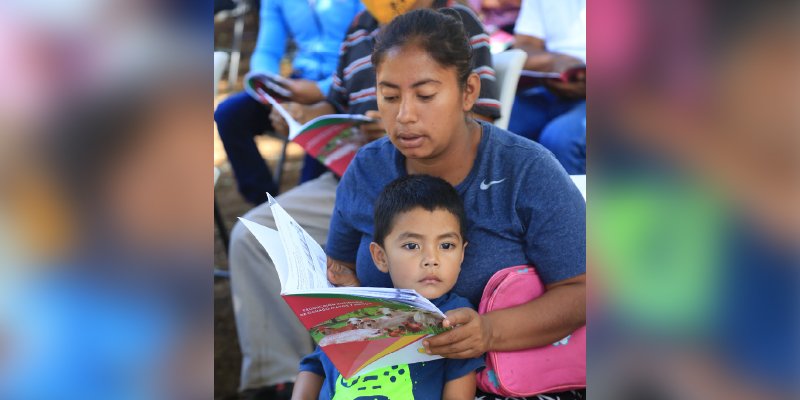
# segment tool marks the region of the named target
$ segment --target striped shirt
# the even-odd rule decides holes
[[[332,104],[338,113],[364,114],[368,110],[377,110],[375,69],[370,60],[379,28],[378,22],[366,11],[356,16],[355,20],[347,32],[340,49],[339,62],[327,100]],[[478,74],[481,80],[480,96],[473,109],[474,113],[495,119],[500,116],[500,106],[491,55],[488,43],[489,38],[475,14],[468,8],[459,4],[451,4],[452,8],[459,12],[473,48],[473,71]],[[448,6],[448,1],[435,1],[434,6]]]

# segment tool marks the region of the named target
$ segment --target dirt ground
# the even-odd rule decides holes
[[[215,381],[215,390],[214,399],[219,400],[236,400],[241,362],[241,355],[237,338],[232,306],[229,279],[217,278],[214,283]],[[215,202],[221,212],[226,230],[230,230],[237,218],[252,208],[239,194],[224,150],[214,125],[214,165],[222,171],[215,188]],[[227,84],[227,71],[220,82],[218,95],[214,102],[214,107],[230,94],[241,91],[241,78],[249,69],[249,59],[255,44],[258,26],[257,12],[250,11],[245,20],[245,32],[242,45],[242,57],[239,69],[239,79],[236,86],[230,89]],[[303,153],[300,147],[292,143],[289,146],[281,184],[281,192],[288,190],[295,185],[299,177]],[[279,139],[263,135],[256,138],[259,149],[274,174],[283,142]],[[215,22],[215,49],[224,51],[230,48],[232,40],[233,19]],[[228,267],[226,252],[218,230],[215,230],[215,267],[226,271]]]

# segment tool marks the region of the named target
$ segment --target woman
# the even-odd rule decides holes
[[[457,328],[427,340],[425,344],[430,353],[452,358],[474,357],[489,351],[507,351],[536,347],[555,342],[585,324],[585,204],[579,191],[553,156],[538,144],[472,118],[470,112],[480,92],[480,78],[470,68],[471,49],[458,17],[429,10],[417,10],[397,18],[383,30],[372,56],[376,72],[377,108],[389,136],[363,147],[339,183],[327,247],[329,258],[329,279],[336,284],[391,287],[389,276],[379,271],[370,259],[369,244],[372,240],[372,213],[375,199],[385,185],[399,176],[422,173],[440,177],[451,183],[465,202],[468,246],[455,292],[478,305],[485,284],[494,273],[508,266],[533,264],[548,289],[544,295],[524,305],[483,315],[464,308],[448,312],[448,318]],[[297,385],[316,378],[309,372],[301,372]],[[313,360],[306,359],[300,370],[313,372]],[[580,393],[559,393],[560,398],[580,398]]]

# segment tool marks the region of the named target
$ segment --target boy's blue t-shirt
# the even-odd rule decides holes
[[[319,398],[320,400],[369,398],[404,399],[440,399],[445,383],[463,376],[484,366],[483,357],[468,359],[441,359],[420,363],[399,365],[381,369],[345,380],[341,376],[328,357],[317,347],[314,352],[304,358],[300,365],[300,371],[308,371],[325,377]],[[474,308],[465,298],[456,295],[451,292],[437,299],[430,300],[442,311],[446,312],[452,309],[465,307]]]
[[[494,273],[506,267],[527,264],[533,265],[545,285],[585,273],[586,229],[584,199],[566,172],[549,151],[534,142],[481,121],[482,135],[475,161],[469,175],[455,188],[464,202],[467,220],[465,256],[460,274],[453,291],[466,298],[474,305],[478,305],[485,285]],[[362,147],[351,163],[338,186],[326,252],[331,258],[356,263],[358,278],[363,286],[393,287],[389,275],[378,270],[372,260],[368,245],[372,241],[374,204],[382,189],[396,178],[407,175],[404,157],[386,137]]]

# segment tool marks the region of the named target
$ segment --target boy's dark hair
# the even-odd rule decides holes
[[[404,176],[395,180],[385,187],[376,201],[374,213],[374,229],[373,240],[383,247],[386,236],[391,232],[394,225],[395,219],[398,215],[420,207],[428,211],[445,210],[456,216],[460,226],[460,235],[466,243],[466,218],[462,200],[454,188],[447,182],[442,179],[428,175],[420,174]]]
[[[463,87],[472,71],[472,50],[460,16],[454,9],[443,8],[437,11],[430,9],[422,9],[414,10],[396,17],[382,30],[376,40],[371,60],[376,69],[383,60],[386,52],[392,48],[399,47],[412,43],[423,49],[438,63],[444,67],[454,67],[457,72],[458,83]]]

